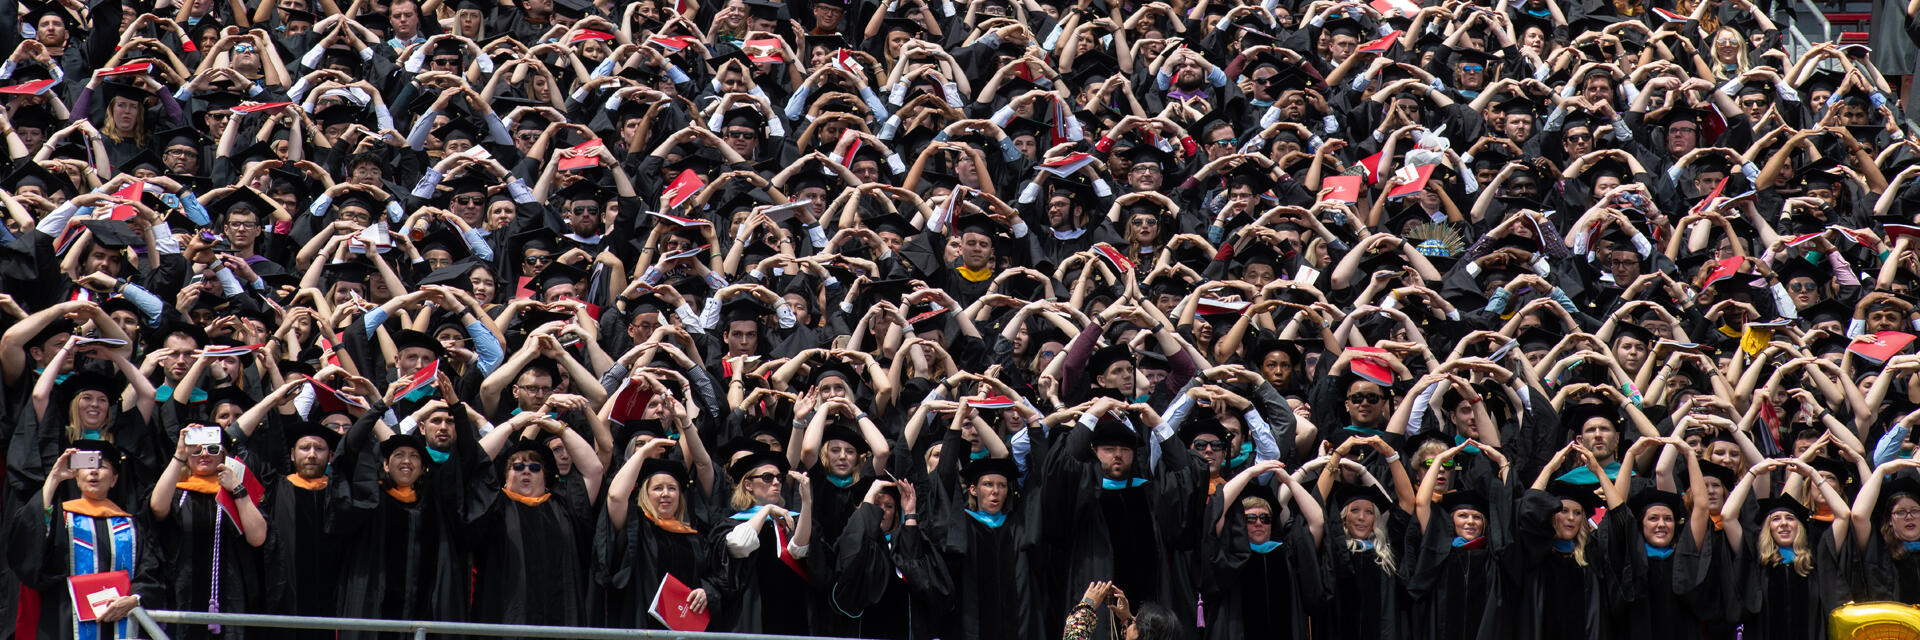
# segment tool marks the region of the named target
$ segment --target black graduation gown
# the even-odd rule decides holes
[[[1650,557],[1640,531],[1640,520],[1628,505],[1607,510],[1598,534],[1607,537],[1603,546],[1607,551],[1614,598],[1615,627],[1627,637],[1650,640],[1700,638],[1702,633],[1701,612],[1708,610],[1700,600],[1710,589],[1701,589],[1711,570],[1711,549],[1698,549],[1681,522],[1672,556],[1665,558]],[[1714,546],[1713,536],[1707,536],[1708,547]]]
[[[261,601],[262,581],[259,566],[260,550],[248,544],[237,521],[220,508],[215,494],[175,489],[171,514],[154,527],[168,571],[167,581],[173,605],[182,611],[213,611],[215,602],[220,613],[252,613]],[[243,627],[226,626],[216,635],[206,625],[176,625],[170,632],[175,638],[245,638],[250,630]]]
[[[949,430],[937,468],[930,478],[931,490],[923,494],[929,506],[922,509],[935,517],[931,535],[952,578],[953,596],[939,637],[960,640],[1040,640],[1048,637],[1045,615],[1057,612],[1044,608],[1045,586],[1039,582],[1038,542],[1043,533],[1042,514],[1046,504],[1040,497],[1048,488],[1045,474],[1033,473],[1025,478],[1016,496],[1007,502],[1004,521],[994,527],[967,513],[967,491],[959,479],[959,455],[968,450],[958,431]],[[1035,448],[1029,452],[1030,470],[1047,456],[1047,441],[1037,424],[1028,430]]]
[[[1526,623],[1516,627],[1515,637],[1525,640],[1569,640],[1583,638],[1594,640],[1611,637],[1604,602],[1606,587],[1601,580],[1600,564],[1606,556],[1595,536],[1589,536],[1584,556],[1588,564],[1582,566],[1572,553],[1559,552],[1554,546],[1553,519],[1561,504],[1560,498],[1544,491],[1527,489],[1516,504],[1515,552],[1509,555],[1507,565],[1515,584],[1510,596],[1517,619]]]
[[[70,536],[63,510],[57,507],[49,513],[36,490],[20,509],[12,513],[5,532],[8,565],[23,585],[41,593],[38,623],[34,640],[71,640],[74,636],[74,618],[67,583],[71,575],[69,554]],[[133,594],[141,596],[143,606],[156,609],[167,608],[164,560],[151,534],[155,529],[143,520],[135,520],[135,558],[129,575]],[[112,544],[101,544],[95,566],[104,569],[111,566]],[[105,534],[110,528],[106,518],[94,517],[95,531]],[[8,632],[17,628],[9,623]]]
[[[1766,535],[1765,531],[1749,530],[1746,543],[1734,561],[1740,579],[1738,583],[1743,615],[1743,637],[1764,640],[1775,638],[1818,640],[1826,638],[1828,614],[1836,607],[1848,601],[1847,576],[1843,569],[1846,565],[1844,542],[1837,543],[1830,531],[1819,535],[1810,575],[1802,576],[1789,564],[1766,564],[1758,556],[1758,535]]]
[[[1304,521],[1295,520],[1273,524],[1274,539],[1281,545],[1267,553],[1254,552],[1246,535],[1241,504],[1222,505],[1217,493],[1209,505],[1201,525],[1206,529],[1201,545],[1203,567],[1198,568],[1206,624],[1205,637],[1211,640],[1236,640],[1244,638],[1289,638],[1299,640],[1310,638],[1309,615],[1318,612],[1325,599],[1325,583],[1313,538]],[[1211,525],[1224,513],[1227,522],[1219,534],[1213,534]]]
[[[1411,634],[1407,616],[1407,598],[1403,579],[1399,572],[1379,565],[1377,553],[1372,549],[1352,550],[1343,527],[1329,521],[1324,538],[1329,599],[1325,612],[1315,623],[1316,636],[1330,640],[1349,638],[1378,638],[1382,640],[1396,640]],[[1388,540],[1395,541],[1404,540],[1412,517],[1394,507],[1379,516],[1388,518]],[[1401,564],[1408,560],[1403,554],[1396,558]]]
[[[759,532],[759,547],[742,559],[733,557],[726,543],[726,535],[744,521],[740,519],[722,519],[709,535],[713,556],[719,561],[718,572],[728,620],[717,621],[710,630],[762,634],[811,635],[811,612],[820,610],[811,602],[816,598],[810,578],[780,558],[780,543],[776,539],[777,521],[770,516]],[[810,566],[802,557],[797,563],[803,568]]]
[[[942,619],[937,613],[948,604],[954,589],[943,560],[936,552],[927,530],[918,524],[897,526],[892,534],[882,533],[880,507],[864,503],[854,510],[837,542],[836,578],[830,597],[835,609],[854,619],[851,637],[897,640],[925,640],[938,636]]]
[[[605,626],[617,628],[642,629],[667,629],[648,612],[654,596],[665,576],[670,575],[691,589],[707,589],[708,610],[716,615],[722,605],[719,585],[707,537],[697,533],[675,533],[659,528],[636,506],[630,508],[626,526],[616,531],[603,509],[598,519],[593,541],[595,586],[602,594],[607,608]]]
[[[1198,489],[1206,483],[1206,466],[1174,437],[1162,443],[1159,468],[1151,470],[1152,478],[1143,485],[1117,490],[1102,489],[1101,476],[1091,450],[1092,429],[1077,425],[1067,436],[1065,444],[1048,460],[1049,512],[1057,517],[1070,518],[1073,526],[1065,533],[1065,581],[1052,602],[1061,605],[1078,601],[1090,581],[1111,580],[1135,601],[1157,601],[1171,609],[1187,626],[1196,624],[1196,602],[1187,566],[1170,561],[1177,541],[1188,539],[1187,527],[1193,526],[1188,504],[1203,495]],[[1147,447],[1136,449],[1136,465],[1146,465]]]
[[[1403,567],[1412,601],[1413,630],[1420,637],[1439,639],[1456,639],[1500,637],[1509,630],[1506,623],[1510,619],[1500,595],[1506,585],[1499,567],[1508,550],[1512,502],[1505,484],[1490,479],[1482,488],[1487,500],[1485,544],[1480,548],[1455,547],[1451,515],[1436,508],[1425,531],[1412,537],[1419,542],[1406,548],[1413,549],[1413,555]]]
[[[1882,536],[1876,531],[1869,539],[1868,548],[1857,556],[1858,571],[1854,583],[1855,599],[1862,601],[1895,601],[1910,604],[1920,604],[1920,553],[1908,552],[1901,558],[1895,558]]]
[[[283,476],[269,483],[266,499],[261,506],[269,522],[269,536],[264,552],[267,559],[265,582],[266,609],[278,615],[329,616],[337,613],[336,590],[339,578],[338,565],[341,553],[325,530],[330,517],[327,490],[308,490],[295,485]],[[291,634],[304,640],[331,640],[333,633],[325,630],[289,630]]]
[[[329,502],[333,515],[328,531],[342,548],[360,551],[343,558],[337,600],[342,617],[456,621],[466,621],[472,572],[465,542],[459,536],[459,529],[471,520],[465,514],[481,512],[472,505],[479,500],[467,494],[482,491],[464,486],[475,472],[484,479],[487,466],[462,416],[455,419],[460,432],[454,457],[427,474],[414,486],[415,502],[404,502],[389,494],[383,482],[382,460],[371,438],[373,424],[387,408],[377,403],[346,434],[330,468]],[[370,632],[340,632],[341,640],[379,637]],[[462,468],[478,455],[477,469]]]
[[[480,535],[474,548],[475,580],[473,619],[477,622],[558,626],[582,626],[587,622],[585,588],[593,512],[583,493],[570,491],[553,491],[538,505],[525,504],[497,490],[486,492],[492,506],[476,525]]]

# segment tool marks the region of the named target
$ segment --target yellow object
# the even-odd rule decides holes
[[[1766,348],[1773,338],[1774,330],[1770,327],[1757,328],[1749,326],[1744,328],[1739,347],[1745,353],[1750,357],[1757,355],[1760,351]]]
[[[1920,607],[1894,602],[1868,602],[1864,603],[1850,603],[1834,610],[1829,619],[1829,634],[1831,640],[1920,640]]]

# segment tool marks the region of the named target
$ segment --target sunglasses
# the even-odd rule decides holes
[[[768,483],[774,483],[778,482],[780,475],[776,473],[769,472],[760,474],[745,476],[742,480],[753,481],[758,481]]]
[[[1360,393],[1347,396],[1347,401],[1354,404],[1372,404],[1382,402],[1386,397],[1376,393]]]
[[[1572,142],[1582,142],[1591,141],[1595,138],[1592,134],[1588,133],[1586,134],[1577,134],[1565,136],[1565,140]]]
[[[468,205],[477,205],[482,203],[486,199],[482,196],[476,196],[462,196],[453,198],[452,200],[455,204]]]
[[[1787,285],[1788,290],[1792,292],[1814,292],[1818,290],[1818,285],[1814,283],[1791,283]]]
[[[195,451],[191,451],[194,455],[215,456],[223,455],[224,449],[222,445],[218,444],[199,445]]]
[[[1207,451],[1211,450],[1224,451],[1228,449],[1228,445],[1224,442],[1213,440],[1207,441],[1195,441],[1190,444],[1190,448],[1199,451]]]
[[[726,138],[743,140],[756,138],[758,133],[751,131],[742,131],[734,130],[732,131],[728,131],[724,134]]]
[[[543,464],[536,462],[530,463],[515,463],[511,465],[511,469],[516,472],[524,471],[538,473],[543,470]]]
[[[576,206],[571,209],[571,213],[575,215],[598,215],[601,211],[601,207],[597,206]]]
[[[1485,69],[1484,65],[1470,64],[1466,64],[1461,67],[1462,71],[1468,73],[1483,73]]]
[[[1444,469],[1454,469],[1457,465],[1456,461],[1450,459],[1442,462],[1440,466]],[[1430,458],[1426,460],[1421,461],[1420,466],[1423,468],[1431,468],[1434,464],[1435,460]]]
[[[552,263],[557,259],[557,255],[549,254],[548,255],[526,256],[523,260],[526,265],[540,265]]]
[[[1238,142],[1237,138],[1227,138],[1212,142],[1211,144],[1225,148],[1230,148],[1236,146]]]
[[[1271,514],[1245,514],[1244,517],[1245,522],[1252,524],[1256,523],[1261,524],[1272,524],[1273,519]]]

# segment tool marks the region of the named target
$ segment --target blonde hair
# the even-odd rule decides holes
[[[1813,563],[1812,554],[1808,547],[1805,525],[1795,520],[1797,525],[1791,544],[1794,559],[1791,564],[1794,570],[1803,577],[1810,574]],[[1763,531],[1759,538],[1760,558],[1763,566],[1777,566],[1784,564],[1783,557],[1773,536]]]
[[[1373,545],[1371,550],[1375,556],[1375,564],[1389,574],[1397,572],[1395,556],[1390,546],[1385,513],[1378,513],[1375,518],[1373,529],[1368,539]],[[1347,549],[1351,552],[1365,551],[1362,540],[1348,538],[1346,542]],[[1344,521],[1347,516],[1347,512],[1357,501],[1349,503],[1340,513],[1342,528],[1344,533]]]
[[[736,511],[743,510],[753,507],[755,504],[753,497],[747,492],[744,482],[735,483],[730,498],[730,504]]]
[[[1749,42],[1745,35],[1730,27],[1720,26],[1709,28],[1703,23],[1702,28],[1710,35],[1707,42],[1708,48],[1706,57],[1716,82],[1723,82],[1744,73],[1750,69],[1751,64],[1748,57],[1749,49]],[[1735,70],[1728,72],[1716,54],[1717,41],[1722,33],[1730,34],[1736,42]]]
[[[83,390],[74,394],[67,400],[67,423],[64,429],[68,443],[86,438],[77,421],[78,407],[82,393],[88,390]],[[100,439],[110,442],[115,441],[111,427],[113,420],[113,412],[118,409],[118,399],[108,394],[107,399],[108,411],[106,420],[98,427]]]
[[[663,473],[657,473],[642,480],[640,484],[640,491],[636,493],[636,498],[642,511],[651,519],[657,521],[663,518],[661,514],[657,513],[652,500],[646,499],[647,488],[658,478],[665,477],[670,482],[678,484],[671,475]],[[680,497],[676,502],[675,513],[671,514],[668,519],[685,522],[687,514],[687,492],[682,488]]]

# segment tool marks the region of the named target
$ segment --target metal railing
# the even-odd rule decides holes
[[[136,607],[130,614],[148,635],[149,640],[171,640],[162,624],[215,625],[241,627],[406,633],[423,640],[430,634],[499,637],[606,639],[703,640],[850,640],[829,638],[708,632],[520,625],[433,621],[372,619],[150,610]]]

